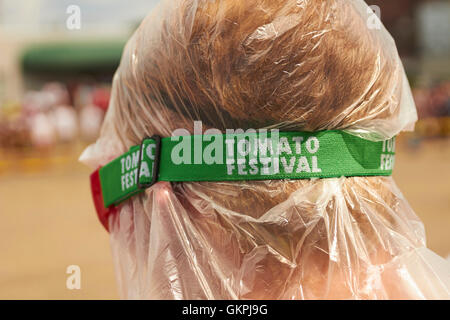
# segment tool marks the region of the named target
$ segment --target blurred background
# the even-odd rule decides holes
[[[109,103],[112,77],[119,63],[124,44],[145,16],[156,4],[158,0],[27,0],[18,5],[16,0],[0,0],[0,299],[118,299],[107,233],[97,220],[90,193],[88,176],[91,170],[78,163],[77,159],[84,148],[96,139]],[[395,180],[413,208],[425,224],[429,247],[445,258],[450,254],[450,0],[402,0],[390,1],[374,0],[366,2],[380,7],[382,20],[395,39],[412,87],[420,119],[414,133],[403,133],[398,140]],[[66,267],[77,264],[81,269],[82,286],[80,290],[67,290],[66,285]],[[72,4],[81,9],[81,28],[67,24],[68,18],[74,13]]]

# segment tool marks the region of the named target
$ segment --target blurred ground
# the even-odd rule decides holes
[[[3,173],[0,177],[0,213],[2,220],[0,227],[0,299],[118,299],[109,244],[108,234],[98,222],[91,199],[88,179],[90,170],[77,162],[77,157],[81,152],[81,148],[69,148],[58,150],[59,157],[51,157],[53,163],[49,164],[49,159],[30,159],[23,163],[16,163],[12,171],[21,170],[20,174]],[[81,290],[66,290],[66,268],[70,265],[79,265],[81,269]]]
[[[51,154],[20,161],[0,157],[0,299],[113,299],[118,297],[116,287],[107,233],[97,220],[91,200],[88,179],[90,170],[77,163],[77,158],[83,146],[73,147],[66,146],[57,151],[58,156]],[[425,223],[430,248],[444,257],[450,254],[450,139],[444,140],[426,140],[414,149],[407,147],[405,143],[398,145],[395,175],[396,181],[413,208]],[[80,265],[82,274],[82,290],[66,290],[66,267],[73,264]]]
[[[394,179],[415,212],[421,218],[424,223],[427,237],[427,246],[440,255],[446,257],[450,255],[450,139],[425,140],[414,149],[408,148],[403,144],[399,144],[397,150],[396,163],[394,173]]]

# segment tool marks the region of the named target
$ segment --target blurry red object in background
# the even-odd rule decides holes
[[[109,108],[108,107],[110,99],[110,90],[106,88],[96,88],[93,93],[92,100],[93,104],[105,111]]]

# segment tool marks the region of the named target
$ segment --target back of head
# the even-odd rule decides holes
[[[285,131],[312,131],[342,129],[372,139],[389,139],[415,122],[416,115],[409,88],[394,42],[383,27],[370,29],[367,25],[368,7],[360,0],[172,0],[166,2],[146,18],[127,45],[120,67],[114,79],[113,96],[101,137],[91,158],[93,164],[101,166],[151,134],[170,136],[175,129],[184,128],[192,133],[194,121],[202,121],[204,128],[230,129],[275,128]],[[122,292],[127,296],[173,298],[179,291],[183,298],[252,298],[367,297],[361,288],[369,276],[368,267],[388,260],[398,250],[396,237],[387,231],[391,227],[413,244],[418,242],[414,215],[390,178],[362,177],[295,181],[235,182],[157,184],[144,194],[123,204],[120,215],[112,217],[110,223]],[[177,290],[164,287],[172,272],[180,282]],[[127,269],[137,265],[138,276]],[[375,295],[382,296],[387,289],[383,288]],[[176,252],[183,253],[177,257],[171,256]]]

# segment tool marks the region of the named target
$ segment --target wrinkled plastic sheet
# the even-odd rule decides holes
[[[100,137],[80,158],[94,168],[104,165],[141,141],[143,137],[155,134],[169,137],[176,128],[184,128],[192,133],[194,121],[202,121],[204,129],[275,128],[286,131],[311,131],[340,129],[371,140],[390,139],[402,131],[413,129],[417,117],[409,86],[393,40],[384,28],[368,28],[368,7],[363,1],[353,0],[314,1],[302,0],[193,1],[172,0],[164,2],[147,17],[129,41],[114,79],[112,99]],[[353,177],[336,179],[286,180],[237,182],[159,183],[121,205],[118,213],[109,218],[111,244],[121,297],[135,299],[446,299],[450,297],[450,264],[426,248],[424,228],[391,177]]]

